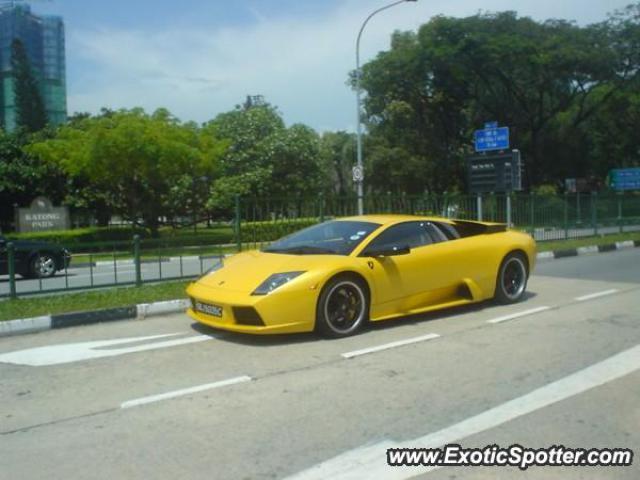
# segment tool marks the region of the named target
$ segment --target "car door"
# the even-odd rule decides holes
[[[418,221],[411,221],[394,225],[385,230],[370,242],[360,255],[363,261],[367,261],[373,283],[373,292],[371,318],[378,319],[418,309],[429,302],[429,291],[438,288],[438,281],[428,274],[428,249],[432,241],[424,226],[426,222]],[[372,256],[372,252],[397,249],[401,250],[407,247],[411,248],[410,253],[403,255],[381,256]]]
[[[484,236],[477,236],[461,238],[453,226],[438,222],[433,222],[432,228],[439,231],[446,240],[435,245],[433,249],[437,256],[437,261],[446,261],[446,268],[441,269],[442,275],[447,284],[456,287],[464,285],[471,290],[465,294],[475,297],[482,296],[482,290],[486,289],[487,277],[489,284],[494,283],[497,266],[492,267],[495,263],[495,248],[491,245],[491,240]]]

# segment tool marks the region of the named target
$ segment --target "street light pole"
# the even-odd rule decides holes
[[[402,3],[418,1],[416,0],[399,0],[380,8],[374,11],[366,18],[361,27],[358,34],[356,44],[356,88],[357,110],[357,167],[360,173],[358,180],[357,178],[358,215],[364,215],[363,194],[364,196],[363,188],[364,176],[362,142],[361,100],[361,80],[360,57],[360,42],[364,29],[372,17],[379,13]]]

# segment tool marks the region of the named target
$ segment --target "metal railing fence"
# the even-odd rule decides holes
[[[51,278],[43,278],[32,269],[43,263],[48,252],[44,250],[25,260],[12,242],[7,244],[4,252],[0,251],[0,276],[0,292],[0,298],[118,286],[138,286],[159,281],[193,279],[203,274],[225,255],[246,249],[259,248],[276,239],[300,229],[333,218],[357,215],[357,197],[314,196],[290,198],[237,198],[232,212],[233,220],[225,224],[217,224],[215,236],[142,238],[136,235],[127,241],[73,243],[72,262]],[[369,195],[364,199],[365,211],[371,214],[391,213],[434,216],[508,223],[514,228],[528,232],[538,241],[573,239],[601,235],[640,231],[640,195],[632,193],[620,194],[592,194],[539,195],[533,194],[491,195],[476,196],[455,194],[445,195]]]

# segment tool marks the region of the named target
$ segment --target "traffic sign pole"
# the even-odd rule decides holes
[[[623,195],[621,191],[620,193],[619,191],[617,201],[619,232],[623,234],[623,226],[622,207],[622,199]]]

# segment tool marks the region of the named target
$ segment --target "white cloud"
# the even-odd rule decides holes
[[[115,108],[141,106],[149,110],[164,106],[184,120],[205,121],[243,101],[246,94],[263,94],[269,102],[279,106],[288,123],[303,122],[319,129],[354,129],[355,101],[353,93],[346,85],[347,74],[355,65],[355,37],[363,20],[379,3],[361,0],[350,0],[321,18],[266,17],[254,10],[251,25],[188,30],[181,28],[155,32],[132,30],[69,30],[67,47],[70,63],[76,61],[84,65],[69,82],[69,111],[97,111],[104,106]],[[370,58],[378,51],[387,48],[390,34],[395,30],[414,29],[436,14],[462,16],[476,13],[480,6],[486,11],[517,10],[520,14],[542,19],[551,17],[577,19],[581,24],[603,19],[606,12],[625,5],[626,0],[597,2],[542,0],[526,0],[516,3],[506,0],[486,0],[481,4],[467,0],[456,2],[424,1],[402,4],[375,17],[368,26],[362,41],[363,60]]]

